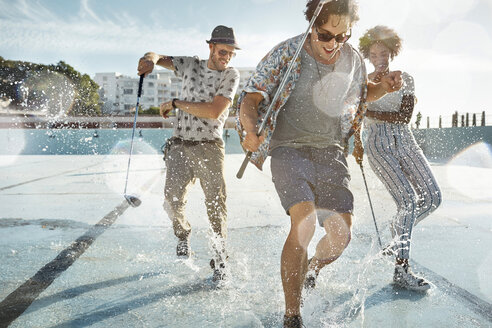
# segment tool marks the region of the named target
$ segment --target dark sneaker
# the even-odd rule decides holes
[[[304,326],[302,322],[302,319],[300,315],[291,316],[289,317],[284,315],[284,320],[283,327],[286,328],[303,328]]]
[[[304,288],[309,290],[310,289],[314,289],[316,286],[316,282],[317,276],[315,272],[313,271],[311,271],[306,274],[306,275],[304,283]]]
[[[176,253],[178,257],[189,257],[191,252],[189,243],[189,239],[188,238],[186,239],[179,239],[176,249]]]
[[[414,274],[410,269],[408,265],[396,265],[393,279],[396,286],[403,288],[416,291],[424,291],[430,289],[430,284],[424,279]]]
[[[225,264],[226,263],[222,262],[217,265],[215,260],[213,258],[210,262],[210,265],[213,270],[214,270],[213,273],[212,280],[215,282],[221,281],[225,279],[226,277],[225,268]]]
[[[316,285],[316,280],[318,275],[315,270],[309,270],[306,274],[306,276],[304,282],[304,288],[307,289],[314,289]],[[308,260],[308,268],[312,260],[312,258]]]

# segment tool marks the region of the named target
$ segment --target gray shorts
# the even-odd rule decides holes
[[[282,204],[287,214],[292,206],[301,202],[312,201],[318,209],[323,209],[339,213],[352,213],[354,197],[349,189],[350,176],[346,160],[343,151],[336,147],[321,148],[305,147],[299,149],[288,147],[277,147],[271,153],[271,163],[272,179]]]

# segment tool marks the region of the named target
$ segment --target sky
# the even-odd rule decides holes
[[[144,0],[0,0],[0,56],[12,60],[20,60],[53,65],[62,59],[79,71],[93,77],[96,72],[117,72],[136,77],[137,60],[147,51],[170,55],[196,55],[202,58],[208,58],[208,47],[205,42],[216,25],[224,25],[233,27],[241,49],[230,64],[237,67],[254,67],[273,46],[288,38],[305,32],[308,23],[303,16],[306,0],[162,0],[158,1]],[[492,89],[492,0],[359,0],[359,20],[354,27],[350,43],[357,47],[359,37],[368,29],[376,25],[386,25],[396,30],[403,39],[402,53],[391,63],[390,69],[409,72],[415,79],[418,102],[415,111],[431,117],[442,115],[449,121],[453,111],[492,114],[492,106],[489,95]],[[373,67],[366,61],[369,73]]]

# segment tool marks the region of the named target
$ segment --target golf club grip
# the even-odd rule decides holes
[[[252,152],[250,151],[248,151],[244,160],[236,176],[239,179],[241,179],[247,166],[250,159],[252,155]]]
[[[142,91],[144,76],[144,74],[143,74],[141,75],[140,76],[140,77],[138,89],[137,97],[140,98]]]

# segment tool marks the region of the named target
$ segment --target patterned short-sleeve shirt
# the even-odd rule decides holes
[[[246,93],[259,93],[264,97],[258,108],[258,127],[262,123],[277,89],[281,81],[287,70],[289,64],[301,42],[303,35],[298,35],[279,44],[270,51],[260,62],[257,66],[256,70],[241,93],[237,103],[238,109]],[[298,57],[293,68],[279,97],[272,109],[272,113],[268,118],[265,128],[266,138],[257,151],[252,154],[250,161],[260,169],[268,156],[270,143],[273,133],[275,129],[277,116],[281,109],[286,103],[295,87],[296,83],[299,79],[301,70],[301,58]],[[359,128],[365,113],[365,106],[363,106],[367,93],[367,82],[360,86],[360,91],[356,99],[346,99],[352,106],[345,106],[340,116],[340,121],[342,136],[345,141]],[[359,61],[365,73],[365,65],[361,56],[350,44],[346,43],[343,47],[349,47],[350,51],[355,55],[352,57]],[[238,116],[236,128],[242,141],[244,131]]]
[[[182,78],[182,86],[180,100],[192,102],[212,102],[215,96],[221,96],[227,98],[232,102],[236,93],[239,82],[239,73],[237,69],[229,67],[222,71],[212,70],[207,67],[208,60],[201,60],[196,57],[174,57],[173,62],[175,70],[175,75]],[[228,111],[224,111],[218,119],[203,118],[195,116],[184,111],[178,110],[176,114],[176,121],[174,127],[174,136],[187,140],[199,141],[204,140],[215,140],[222,142],[223,127],[228,116]]]

